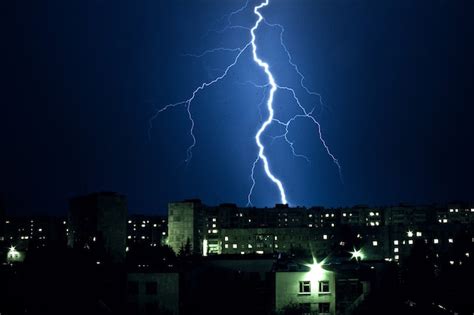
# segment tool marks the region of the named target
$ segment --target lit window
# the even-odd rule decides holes
[[[399,241],[398,240],[394,240],[394,245],[399,245]]]
[[[433,240],[434,244],[438,244],[439,242],[439,240],[437,239],[435,239]]]
[[[219,231],[215,229],[213,230],[212,231],[213,234],[217,234],[218,232]]]
[[[141,239],[145,239],[145,236],[141,236]]]
[[[452,261],[448,262],[452,265],[454,265],[454,261]]]
[[[327,213],[326,212],[325,217],[329,217],[329,213]]]
[[[422,232],[418,232],[420,231],[416,232],[416,236],[418,237],[421,237],[422,236]]]
[[[331,227],[335,227],[335,224],[333,223],[331,223]]]
[[[252,245],[250,244],[248,244],[248,248],[252,248]]]
[[[131,235],[130,236],[129,234],[128,239],[131,239]]]
[[[449,213],[450,211],[451,213],[455,210],[453,209],[449,209]]]
[[[226,249],[229,248],[229,244],[225,244],[225,247]]]
[[[259,250],[255,252],[258,254],[264,254],[264,251]]]
[[[370,212],[369,214],[370,216],[374,216],[374,212]]]
[[[443,219],[443,223],[447,223],[449,221],[447,219]]]
[[[310,224],[309,223],[308,227],[312,227],[314,225]]]
[[[448,241],[449,243],[453,243],[453,239],[451,238],[449,238]]]
[[[128,223],[131,224],[133,222],[130,220],[128,220]]]
[[[156,222],[154,225],[153,223],[153,227],[157,227],[157,226]]]
[[[236,249],[237,248],[237,244],[233,244],[232,247],[232,248]]]
[[[407,233],[408,237],[413,237],[413,232],[412,231],[408,231]]]
[[[394,252],[397,253],[399,252],[399,248],[397,246],[395,249],[394,247]]]
[[[325,233],[323,236],[324,241],[325,240],[329,239],[328,238],[328,237]]]
[[[276,236],[274,236],[274,240],[278,240],[278,237]]]
[[[311,218],[312,216],[312,214],[307,215]]]
[[[376,240],[372,242],[373,246],[378,246],[378,240],[377,242]]]
[[[299,293],[302,294],[310,294],[311,292],[311,285],[310,281],[300,281],[299,284]]]
[[[328,293],[330,292],[329,281],[319,281],[319,292],[322,293]]]
[[[215,228],[216,228],[216,224],[212,224],[212,227]]]
[[[395,255],[394,258],[395,260],[399,260],[399,255]]]
[[[347,214],[345,213],[343,213],[343,217],[346,217]]]
[[[215,222],[216,222],[216,218],[212,218],[212,221]]]
[[[408,243],[408,244],[412,245],[413,244],[413,240],[409,240]]]
[[[224,237],[225,241],[228,241],[230,239],[228,238],[230,237],[226,236]]]

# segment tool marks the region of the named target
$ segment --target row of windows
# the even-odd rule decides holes
[[[306,280],[304,281],[300,281],[299,284],[299,293],[302,294],[311,294],[311,281]],[[319,293],[330,293],[330,288],[329,281],[319,281]]]
[[[310,315],[315,313],[311,312],[311,303],[301,303],[299,304],[299,308],[300,310],[302,315]],[[330,303],[318,303],[318,314],[326,314],[330,313]]]

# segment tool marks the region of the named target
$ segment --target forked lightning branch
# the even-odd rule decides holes
[[[227,20],[225,27],[214,32],[223,33],[230,29],[239,29],[249,33],[249,41],[237,48],[223,47],[212,48],[199,54],[187,54],[193,57],[200,58],[206,55],[223,52],[230,52],[236,54],[231,63],[227,65],[220,75],[209,81],[203,81],[201,85],[195,88],[187,99],[164,106],[156,111],[150,120],[150,129],[157,116],[166,111],[181,106],[185,108],[190,124],[189,134],[192,142],[187,149],[186,162],[191,162],[193,150],[197,143],[194,131],[196,126],[192,113],[192,105],[199,92],[211,87],[218,82],[226,78],[229,72],[238,65],[240,59],[247,55],[243,53],[249,50],[252,60],[261,70],[265,75],[267,82],[263,84],[250,83],[257,88],[268,89],[268,95],[265,100],[267,112],[267,116],[263,120],[255,136],[256,150],[256,157],[250,168],[250,187],[247,198],[247,205],[251,207],[253,192],[256,184],[255,175],[255,168],[261,164],[265,174],[278,190],[281,204],[289,204],[284,184],[272,168],[270,157],[266,155],[265,146],[260,139],[271,124],[278,124],[284,127],[284,133],[274,138],[282,138],[289,146],[293,155],[308,160],[307,157],[297,152],[294,143],[288,136],[289,130],[293,124],[302,119],[307,119],[315,125],[317,134],[326,152],[335,164],[342,180],[341,167],[339,161],[330,150],[322,134],[321,126],[313,114],[313,109],[309,110],[304,106],[294,88],[287,86],[279,85],[271,70],[271,62],[260,58],[259,53],[257,32],[262,23],[272,28],[277,28],[280,33],[280,45],[287,56],[288,62],[300,78],[298,83],[305,92],[311,96],[316,97],[321,105],[321,96],[317,93],[310,90],[304,83],[305,78],[293,59],[284,41],[284,27],[280,24],[270,23],[266,20],[262,11],[270,5],[270,0],[266,0],[253,7],[252,11],[256,18],[255,24],[249,27],[240,25],[233,25],[232,17],[249,9],[249,0],[247,1],[244,6],[226,16]],[[277,90],[288,92],[300,112],[286,121],[275,118],[274,97]]]

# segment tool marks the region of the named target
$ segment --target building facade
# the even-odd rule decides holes
[[[123,262],[125,258],[126,248],[126,233],[127,211],[127,204],[125,196],[116,193],[108,192],[102,192],[74,198],[70,200],[69,216],[68,221],[68,247],[90,250],[98,256],[96,257],[116,263]]]
[[[281,270],[275,272],[275,311],[280,312],[287,308],[291,307],[300,310],[301,314],[310,315],[316,314],[327,315],[336,315],[336,284],[334,272],[325,270],[320,266],[311,267],[307,266],[303,266],[304,271],[300,268],[293,270]]]
[[[439,254],[446,252],[455,245],[458,239],[466,235],[473,235],[474,207],[469,205],[423,206],[400,205],[395,207],[377,207],[359,206],[348,208],[332,208],[328,209],[320,207],[304,208],[291,208],[280,204],[272,208],[244,208],[231,204],[225,204],[215,207],[205,206],[198,200],[173,203],[169,204],[169,243],[176,253],[189,241],[195,253],[204,255],[237,254],[300,253],[322,257],[341,251],[362,250],[365,259],[399,261],[409,254],[415,243],[422,242],[428,245]]]
[[[127,274],[127,305],[128,311],[132,314],[158,314],[179,315],[179,273],[173,272],[160,272],[138,273],[133,272]]]

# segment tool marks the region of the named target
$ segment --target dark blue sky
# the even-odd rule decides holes
[[[263,91],[242,83],[248,80],[263,83],[265,78],[247,53],[225,81],[198,95],[192,108],[196,123],[197,144],[192,162],[185,165],[186,149],[190,143],[189,122],[182,107],[158,116],[148,139],[148,120],[159,106],[188,98],[193,89],[204,80],[209,80],[231,61],[233,54],[223,53],[201,59],[182,57],[183,53],[195,53],[222,45],[237,47],[248,41],[248,33],[242,30],[204,36],[209,29],[222,27],[225,21],[218,18],[242,5],[245,1],[175,1],[59,0],[55,1],[14,1],[1,5],[8,18],[2,20],[2,84],[0,120],[0,190],[11,213],[40,213],[65,214],[69,196],[100,190],[120,191],[128,196],[130,212],[165,213],[166,202],[199,196],[208,204],[233,202],[244,205],[250,184],[250,168],[257,152],[253,137],[261,122],[258,107]],[[268,21],[285,25],[285,39],[295,61],[306,76],[306,85],[322,94],[325,106],[316,106],[315,114],[321,123],[326,140],[343,167],[344,185],[340,181],[336,167],[324,152],[313,125],[302,120],[289,134],[298,151],[311,158],[311,164],[293,157],[282,141],[264,140],[274,173],[285,183],[291,205],[316,205],[391,204],[401,202],[438,202],[473,199],[474,183],[473,145],[474,1],[272,0],[269,8],[262,11]],[[262,26],[258,33],[261,56],[270,63],[278,82],[297,87],[298,81],[279,45],[277,30]],[[277,189],[264,177],[259,164],[256,174],[257,184],[253,199],[256,206],[270,206],[279,200]],[[294,105],[285,94],[276,94],[275,107],[283,118],[296,113]],[[250,25],[256,19],[248,9],[233,20],[236,24]],[[317,100],[303,96],[309,109]],[[276,135],[279,130],[273,129],[267,133]]]

